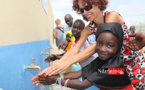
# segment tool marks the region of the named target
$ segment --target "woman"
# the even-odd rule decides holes
[[[51,75],[59,73],[67,68],[72,64],[76,62],[81,61],[89,57],[95,53],[95,49],[96,44],[94,44],[89,47],[82,52],[81,51],[78,55],[77,53],[87,38],[87,37],[93,33],[97,32],[97,28],[100,24],[104,23],[115,22],[121,24],[123,28],[124,32],[124,41],[129,41],[132,39],[128,37],[129,30],[128,32],[127,26],[124,23],[124,21],[122,17],[116,12],[112,12],[106,13],[103,14],[103,10],[105,10],[108,4],[108,0],[73,0],[73,9],[78,13],[82,15],[87,18],[90,22],[90,24],[82,31],[80,39],[78,43],[70,50],[57,62],[52,66],[42,71],[39,75],[43,74],[41,73],[46,73],[47,75]],[[136,89],[142,89],[144,85],[144,78],[145,64],[144,66],[145,61],[141,51],[132,51],[128,48],[124,46],[122,47],[121,58],[124,62],[127,68],[128,73],[130,78],[131,79],[133,84],[135,85]],[[38,77],[37,75],[32,78],[32,79],[34,82],[34,84]]]

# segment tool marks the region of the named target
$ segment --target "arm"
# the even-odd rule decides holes
[[[37,84],[36,83],[37,86],[41,84],[42,85],[49,85],[55,83],[55,82],[60,75],[56,74],[58,75],[48,76],[46,76],[45,72],[44,74],[40,75],[42,76],[39,76],[38,80],[40,80],[36,82]],[[64,74],[64,78],[65,80],[68,79],[76,79],[80,78],[82,74],[82,70],[78,70],[80,71],[76,71],[67,73]],[[55,80],[50,80],[50,82],[48,78],[51,78],[49,79],[53,78]]]
[[[63,43],[58,46],[58,49],[61,49],[63,45],[69,44],[68,43],[66,39]]]
[[[83,81],[73,80],[69,80],[67,83],[67,87],[73,88],[81,90],[85,90],[84,89],[89,87],[93,85],[86,79]],[[43,85],[49,85],[55,83],[55,82],[59,76],[59,75],[52,76],[48,76],[42,75],[44,76],[40,76],[39,81],[36,82],[39,83],[38,85],[37,83],[37,86],[40,84]],[[69,79],[67,78],[71,79],[75,79],[81,76],[82,71],[81,70],[77,72],[73,72],[65,74],[64,73],[65,78],[63,79],[65,80],[61,79],[61,83],[64,87],[64,85],[66,81],[66,79]]]
[[[66,53],[61,53],[63,54],[52,54],[45,59],[45,62],[49,62],[48,63],[52,61],[56,61],[54,60],[59,59]]]
[[[58,34],[58,30],[56,28],[55,31],[56,32],[53,36],[54,39],[56,39]]]

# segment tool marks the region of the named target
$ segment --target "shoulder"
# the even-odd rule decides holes
[[[121,24],[125,23],[124,22],[123,18],[119,15],[120,14],[114,11],[112,11],[108,13],[106,18],[106,22],[116,22]]]

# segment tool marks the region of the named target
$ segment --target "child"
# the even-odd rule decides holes
[[[68,51],[71,47],[73,41],[70,40],[75,40],[73,36],[72,38],[72,31],[68,31],[66,34],[66,39],[68,43],[67,45],[63,45],[62,48],[63,50]],[[64,53],[60,54],[52,54],[45,59],[46,60],[44,61],[49,63],[50,61],[54,61],[61,58],[64,54]]]
[[[121,25],[117,23],[104,23],[99,26],[96,35],[96,42],[97,40],[96,47],[96,52],[97,52],[99,57],[86,66],[82,68],[82,71],[77,72],[79,73],[74,72],[68,73],[64,75],[64,80],[60,78],[58,78],[58,82],[60,86],[61,85],[67,86],[73,88],[80,89],[84,89],[89,87],[93,85],[99,86],[100,88],[100,90],[133,90],[133,85],[132,87],[131,82],[124,67],[124,65],[120,57],[120,53],[123,41],[123,31]],[[36,83],[40,83],[44,85],[55,83],[57,80],[58,75],[54,76],[45,76],[45,73],[44,75],[39,77],[39,81]],[[124,70],[123,74],[121,73],[118,75],[109,75],[108,72],[104,73],[99,73],[99,70],[103,69],[107,69],[109,70],[111,68],[119,68]],[[81,82],[82,81],[68,80],[70,79],[78,78],[82,74],[84,80]],[[65,80],[66,78],[67,80]]]
[[[65,47],[65,51],[68,51],[71,47],[72,44],[75,39],[72,40],[72,35],[73,37],[72,32],[73,31],[67,31],[66,35],[66,39],[68,43],[69,44]],[[74,38],[75,38],[75,37],[74,36]]]

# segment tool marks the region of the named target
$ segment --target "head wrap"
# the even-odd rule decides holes
[[[67,30],[66,35],[69,34],[71,38],[70,40],[73,41],[75,41],[75,37],[72,35],[72,31],[68,31]]]

